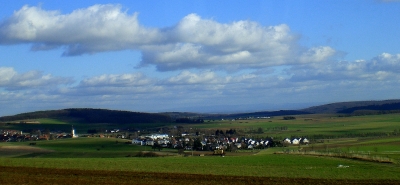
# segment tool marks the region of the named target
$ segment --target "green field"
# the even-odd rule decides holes
[[[253,130],[257,130],[258,128],[262,128],[264,132],[262,135],[270,135],[276,137],[289,137],[292,135],[302,136],[303,135],[315,135],[338,136],[342,137],[348,134],[355,134],[372,133],[377,132],[382,133],[393,132],[395,129],[400,130],[400,114],[388,114],[384,115],[371,115],[365,116],[343,117],[339,117],[336,115],[298,115],[295,120],[285,120],[281,117],[276,117],[269,119],[238,120],[211,121],[201,124],[193,125],[194,128],[208,129],[212,128],[225,130],[233,128],[246,131]],[[279,128],[284,126],[288,130],[274,130],[274,128]]]
[[[154,151],[148,146],[138,146],[127,144],[130,140],[111,138],[77,138],[37,141],[35,146],[28,146],[29,142],[12,142],[0,143],[0,167],[20,167],[44,169],[83,170],[82,174],[93,171],[127,172],[144,172],[161,174],[214,175],[226,178],[248,177],[296,179],[316,179],[339,180],[354,180],[355,184],[363,184],[364,180],[369,180],[373,183],[377,183],[381,180],[389,180],[387,184],[395,184],[400,183],[400,144],[400,135],[396,135],[394,131],[400,128],[400,114],[395,114],[385,115],[362,116],[356,117],[334,117],[330,115],[316,115],[298,116],[296,120],[284,120],[280,117],[269,119],[260,120],[212,121],[202,124],[184,125],[196,129],[236,129],[246,131],[263,128],[264,133],[252,134],[256,136],[288,137],[294,135],[324,135],[329,137],[318,143],[313,143],[306,145],[283,147],[277,147],[261,150],[246,150],[235,153],[227,153],[225,157],[207,155],[199,157],[186,150],[186,155],[179,155],[176,149],[164,149],[160,151],[155,151],[160,157],[133,157],[138,153],[144,151]],[[381,158],[390,159],[389,163],[346,157],[348,158],[335,157],[331,154],[355,155],[367,158]],[[373,132],[388,133],[387,136],[371,137],[343,137],[349,133],[360,134]],[[45,125],[67,125],[69,124],[49,119],[40,121]],[[288,127],[286,131],[278,131],[271,129],[275,127]],[[9,175],[4,173],[4,177]]]
[[[344,159],[306,156],[292,155],[250,155],[252,156],[230,157],[168,157],[146,158],[46,158],[0,158],[1,163],[5,166],[24,166],[29,167],[52,168],[80,169],[89,170],[131,171],[140,171],[172,173],[207,174],[235,176],[252,176],[275,177],[310,178],[345,179],[394,179],[399,180],[399,167],[374,163],[369,163]],[[338,168],[339,165],[349,166],[347,168]]]

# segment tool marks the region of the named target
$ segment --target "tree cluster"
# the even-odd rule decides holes
[[[177,123],[204,123],[204,120],[199,118],[198,119],[184,118],[178,118],[174,121]]]
[[[297,119],[293,116],[284,116],[283,119],[286,120],[292,120]]]

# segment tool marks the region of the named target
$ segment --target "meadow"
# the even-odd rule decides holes
[[[341,117],[337,115],[324,115],[313,114],[309,115],[297,115],[295,120],[285,120],[280,116],[269,119],[234,120],[212,120],[203,124],[192,125],[192,127],[202,129],[216,129],[227,130],[233,128],[237,130],[241,130],[246,132],[253,131],[255,132],[247,135],[259,136],[261,137],[267,135],[277,138],[284,138],[294,136],[317,136],[321,135],[324,139],[343,137],[362,136],[368,134],[374,134],[374,133],[383,135],[385,134],[392,133],[396,130],[400,133],[400,114],[371,115],[365,116]],[[261,134],[257,135],[257,131],[260,127],[264,132]]]
[[[247,131],[262,128],[265,133],[252,133],[253,136],[289,137],[293,135],[320,135],[327,136],[322,142],[286,147],[277,147],[260,150],[240,151],[243,155],[228,152],[224,157],[207,155],[203,156],[193,156],[187,150],[186,155],[179,155],[176,149],[164,149],[156,153],[163,154],[158,157],[133,157],[140,152],[149,152],[154,151],[148,146],[137,146],[125,143],[131,140],[111,138],[77,138],[37,141],[35,146],[27,146],[28,142],[0,143],[0,183],[5,184],[12,179],[19,179],[23,184],[25,178],[36,179],[37,183],[45,184],[49,182],[56,184],[84,184],[88,182],[102,182],[108,184],[132,182],[136,184],[209,184],[213,183],[228,184],[344,184],[400,184],[400,136],[396,135],[395,130],[400,128],[400,114],[379,115],[350,117],[340,117],[329,115],[315,115],[297,116],[295,120],[284,120],[280,117],[260,120],[223,120],[206,122],[202,124],[184,125],[194,129],[234,129]],[[389,158],[391,163],[383,163],[357,159],[336,157],[332,155],[311,155],[312,151],[327,154],[331,153],[354,154],[375,157]],[[387,136],[359,137],[346,137],[348,133],[360,134],[367,133],[387,133]],[[271,129],[286,126],[286,130]],[[26,169],[25,173],[16,173],[22,169]],[[35,176],[40,171],[41,179]],[[46,124],[52,124],[52,120],[47,120]],[[10,152],[13,147],[18,149]],[[53,124],[66,124],[57,122]]]

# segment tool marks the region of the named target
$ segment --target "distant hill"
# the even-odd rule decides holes
[[[400,103],[386,103],[388,104],[375,105],[377,104],[371,105],[354,107],[346,109],[337,112],[340,113],[351,114],[356,113],[360,114],[365,113],[374,113],[372,112],[379,113],[385,113],[389,111],[396,111],[400,110]]]
[[[74,109],[53,110],[32,112],[19,114],[11,116],[0,117],[0,122],[16,121],[21,120],[32,120],[42,118],[50,118],[62,120],[72,120],[84,123],[168,123],[172,122],[171,118],[169,115],[153,113],[142,113],[138,112],[122,111],[102,109],[78,108]]]
[[[355,112],[353,111],[366,110],[372,110],[376,111],[383,110],[389,111],[390,110],[400,110],[400,100],[384,100],[380,101],[363,101],[343,102],[333,103],[317,106],[309,107],[311,108],[302,109],[299,111],[303,111],[315,114],[333,114],[340,113],[349,114]]]
[[[103,123],[120,124],[129,123],[133,124],[138,123],[172,123],[183,118],[187,118],[195,120],[212,119],[231,119],[255,117],[267,117],[293,115],[310,114],[375,114],[400,112],[400,100],[384,100],[382,101],[365,101],[343,102],[321,105],[299,110],[260,111],[260,112],[241,113],[231,114],[206,114],[202,113],[180,112],[150,113],[146,113],[114,110],[83,108],[77,108],[57,110],[39,111],[19,114],[12,116],[8,116],[0,117],[0,122],[8,122],[24,120],[30,120],[30,121],[42,118],[49,118],[56,119],[68,122],[95,123]]]

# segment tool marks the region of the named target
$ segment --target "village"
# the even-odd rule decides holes
[[[170,136],[167,134],[151,134],[132,139],[132,144],[146,146],[151,146],[155,149],[164,148],[170,148],[190,150],[204,151],[223,150],[231,151],[235,151],[239,149],[245,150],[260,149],[266,149],[270,147],[297,145],[303,144],[305,145],[309,144],[309,140],[306,138],[294,138],[292,139],[286,138],[282,141],[275,141],[272,137],[253,139],[255,138],[239,137],[228,137],[215,135],[211,135],[207,136],[203,135],[199,136],[199,135],[182,134],[181,136]]]
[[[171,132],[173,131],[162,133],[154,133],[140,134],[140,131],[129,132],[122,129],[113,129],[107,130],[103,133],[89,134],[88,133],[77,135],[73,126],[72,126],[70,132],[56,132],[47,130],[35,130],[28,133],[18,130],[0,130],[0,142],[28,142],[31,146],[35,141],[44,140],[53,140],[83,137],[93,137],[108,138],[125,139],[127,144],[143,146],[149,146],[154,150],[161,150],[164,148],[178,149],[182,150],[209,151],[219,150],[235,152],[236,150],[242,150],[267,149],[271,147],[283,147],[293,145],[307,145],[311,142],[306,138],[286,138],[282,140],[276,140],[272,137],[259,137],[255,138],[239,134],[236,133],[236,130],[231,129],[224,132],[221,129],[206,133],[202,133],[198,131],[194,132]],[[176,128],[171,130],[178,130]]]

